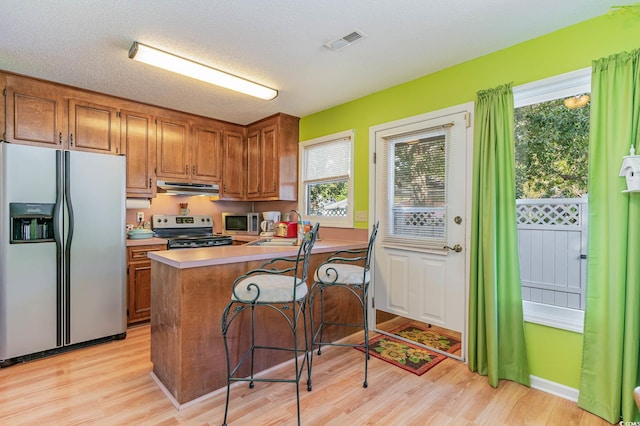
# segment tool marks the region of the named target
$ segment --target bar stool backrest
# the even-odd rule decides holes
[[[302,253],[303,261],[301,273],[299,276],[302,282],[306,282],[308,276],[308,272],[311,252],[316,240],[319,227],[319,223],[316,223],[311,230],[306,233],[301,243],[298,253],[298,261],[296,265],[296,270],[295,275],[298,276],[298,270],[300,267],[300,259]]]
[[[379,221],[377,221],[373,227],[372,230],[369,241],[368,246],[365,263],[364,268],[367,272],[370,268],[370,264],[372,256],[373,251],[373,247],[377,234],[379,225]]]

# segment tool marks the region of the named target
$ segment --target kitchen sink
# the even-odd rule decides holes
[[[261,238],[261,239],[247,243],[246,246],[296,246],[296,238]]]

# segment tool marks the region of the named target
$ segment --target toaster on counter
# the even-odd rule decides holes
[[[297,235],[297,222],[279,222],[275,224],[274,232],[274,236],[278,237],[291,238],[295,238]]]

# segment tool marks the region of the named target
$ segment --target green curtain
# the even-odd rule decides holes
[[[507,379],[530,386],[530,377],[525,344],[517,234],[514,165],[514,115],[513,96],[511,83],[496,88],[479,92],[475,110],[475,131],[474,138],[472,218],[469,316],[468,365],[471,370],[487,376],[490,384],[496,388],[500,379]]]
[[[640,116],[640,49],[593,61],[589,160],[589,236],[587,264],[587,287],[583,343],[583,355],[578,405],[612,423],[618,422],[621,416],[626,421],[640,420],[632,395],[634,387],[640,384],[638,368],[640,329],[640,193],[622,193],[626,186],[625,179],[618,176],[624,155],[629,155],[630,146],[634,144],[637,151],[640,140],[639,126]]]

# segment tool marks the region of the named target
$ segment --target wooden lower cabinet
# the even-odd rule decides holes
[[[127,248],[127,324],[130,325],[149,321],[151,316],[151,263],[146,254],[151,251],[158,251],[167,249],[166,245],[159,245],[132,246]]]

